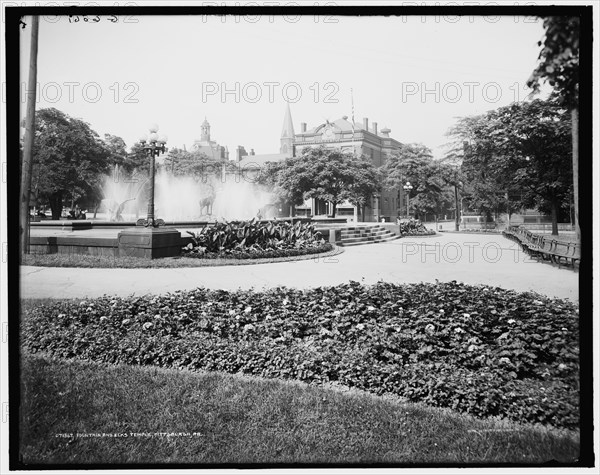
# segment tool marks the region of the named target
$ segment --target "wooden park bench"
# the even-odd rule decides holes
[[[566,263],[570,263],[573,268],[576,262],[581,261],[581,251],[580,247],[577,243],[569,242],[563,242],[555,240],[551,240],[551,247],[547,254],[551,260],[561,266],[561,260],[564,259]]]
[[[577,243],[560,241],[555,239],[550,239],[540,235],[534,234],[527,230],[516,226],[511,226],[508,230],[504,231],[503,235],[508,238],[519,243],[524,251],[531,256],[556,263],[560,266],[564,258],[565,263],[570,263],[573,268],[581,259],[581,246]]]

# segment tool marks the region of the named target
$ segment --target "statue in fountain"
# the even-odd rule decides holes
[[[212,184],[208,183],[207,186],[207,191],[205,189],[203,197],[199,201],[200,211],[200,215],[203,215],[204,208],[206,208],[206,214],[210,216],[212,215],[213,204],[216,197],[216,193],[214,188]]]
[[[144,186],[149,180],[148,178],[140,183],[137,188],[133,196],[122,201],[117,200],[113,198],[107,198],[100,201],[105,205],[108,212],[109,218],[108,216],[109,221],[114,222],[120,222],[124,221],[122,214],[124,210],[126,202],[137,200]],[[127,188],[130,189],[131,185]]]
[[[105,199],[101,201],[105,204],[107,209],[109,213],[109,221],[114,222],[120,222],[124,221],[122,213],[127,202],[135,200],[137,198],[130,198],[120,203],[118,201],[111,199]]]
[[[264,218],[267,219],[271,218],[272,219],[277,217],[279,210],[279,205],[276,201],[276,203],[269,203],[261,207],[258,212],[257,216],[259,215]]]

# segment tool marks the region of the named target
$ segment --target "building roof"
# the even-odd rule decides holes
[[[371,133],[375,133],[373,127],[366,128],[362,122],[355,121],[354,126],[347,116],[342,117],[332,122],[326,122],[319,125],[303,133],[297,135],[314,134],[319,132],[323,128],[329,124],[335,128],[343,133],[349,133],[367,130],[367,131]],[[379,136],[383,129],[379,129],[377,135]]]
[[[193,150],[202,153],[206,154],[210,158],[217,159],[221,159],[221,150],[223,147],[219,145],[214,142],[207,142],[195,141],[193,146]]]
[[[274,154],[247,155],[244,155],[238,163],[240,168],[256,166],[261,166],[269,162],[277,162],[288,158],[288,154],[280,153]]]

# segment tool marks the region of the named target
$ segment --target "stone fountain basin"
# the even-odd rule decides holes
[[[126,229],[128,234],[135,230],[134,234],[144,230],[144,227],[136,227],[136,221],[122,221],[118,222],[89,220],[46,220],[30,223],[30,249],[31,253],[48,254],[58,253],[63,254],[78,254],[101,255],[115,257],[122,255],[132,255],[123,250],[119,251],[119,234]],[[294,223],[299,221],[306,222],[313,221],[316,229],[321,232],[325,240],[334,241],[339,231],[333,231],[343,223],[321,220],[314,220],[304,217],[293,218]],[[165,220],[165,226],[159,229],[164,230],[182,231],[188,229],[198,229],[216,222],[207,220],[187,221],[171,221]],[[184,232],[178,237],[170,236],[169,241],[172,248],[183,247],[191,242],[191,237]],[[278,221],[289,221],[289,218],[277,218]]]

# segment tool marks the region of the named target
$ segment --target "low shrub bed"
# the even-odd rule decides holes
[[[380,394],[391,393],[436,406],[443,406],[481,417],[498,416],[521,422],[539,423],[566,428],[578,427],[578,312],[576,306],[568,301],[484,286],[471,286],[455,283],[397,285],[383,282],[369,287],[353,282],[343,285],[305,290],[278,288],[261,292],[200,289],[157,296],[124,298],[106,297],[83,301],[65,301],[24,309],[22,324],[22,345],[29,352],[45,352],[58,357],[77,358],[103,362],[248,373],[265,377],[294,379],[317,383],[332,381]]]
[[[246,248],[227,250],[219,252],[197,252],[183,253],[184,257],[189,257],[205,259],[257,259],[287,257],[309,255],[327,252],[333,250],[333,244],[326,242],[318,242],[305,247],[293,248],[268,249]]]
[[[399,231],[401,236],[406,237],[415,236],[432,235],[436,234],[436,232],[425,227],[420,221],[416,220],[409,220],[411,221],[401,222],[400,224]]]
[[[295,225],[285,221],[274,221],[264,222],[254,219],[237,223],[222,222],[207,226],[197,232],[187,231],[193,241],[182,249],[182,255],[189,257],[210,258],[208,259],[221,258],[250,259],[282,257],[304,255],[326,252],[332,249],[331,244],[325,242],[320,233],[314,229],[314,225],[298,221]]]

